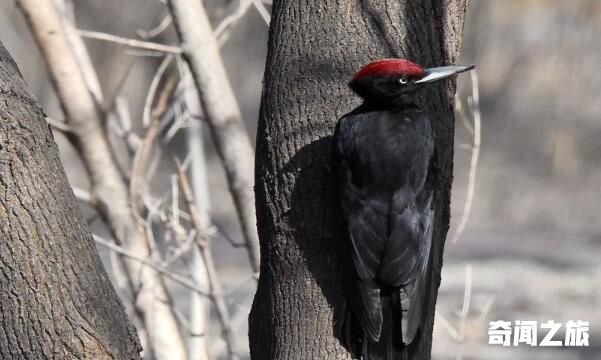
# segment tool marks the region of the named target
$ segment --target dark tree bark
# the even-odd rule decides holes
[[[0,359],[137,359],[141,350],[134,327],[129,321],[104,269],[85,221],[82,217],[58,156],[58,150],[41,109],[29,93],[16,65],[0,43]]]
[[[346,86],[356,69],[371,60],[383,57],[400,57],[412,59],[425,66],[432,66],[457,63],[467,0],[280,0],[274,1],[261,111],[257,133],[256,188],[258,224],[261,243],[261,275],[250,318],[250,344],[252,359],[333,359],[350,357],[337,338],[335,327],[344,310],[344,295],[341,283],[348,265],[337,193],[330,169],[331,137],[337,119],[360,103]],[[410,359],[430,359],[434,310],[439,285],[444,243],[449,224],[449,210],[452,170],[454,123],[453,106],[454,82],[430,86],[419,99],[432,117],[436,135],[435,174],[437,181],[430,295],[423,334],[408,349]]]

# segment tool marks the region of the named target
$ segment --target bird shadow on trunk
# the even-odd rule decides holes
[[[332,147],[332,136],[327,136],[309,143],[300,149],[283,168],[283,173],[294,174],[295,180],[289,210],[284,216],[288,217],[287,221],[294,235],[293,239],[301,252],[306,268],[333,312],[333,324],[332,331],[335,337],[340,340],[342,345],[349,350],[344,340],[341,326],[347,314],[345,296],[344,281],[351,273],[350,250],[345,239],[346,233],[335,178],[335,170],[331,159]],[[319,302],[314,297],[308,301]]]

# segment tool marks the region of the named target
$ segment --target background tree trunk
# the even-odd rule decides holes
[[[41,109],[28,92],[16,65],[0,43],[0,315],[0,359],[137,359],[141,350],[134,328],[129,321],[102,265],[86,223],[81,214],[59,159],[56,145]]]
[[[261,244],[261,275],[250,318],[250,344],[252,359],[333,359],[350,357],[335,335],[335,324],[344,309],[344,295],[341,285],[346,265],[341,226],[341,212],[330,167],[331,138],[336,120],[359,104],[359,99],[351,94],[347,84],[355,70],[370,60],[383,57],[400,57],[412,59],[425,66],[457,63],[467,0],[400,1],[364,0],[274,0],[262,104],[257,136],[256,187],[258,225]],[[436,135],[435,170],[438,182],[436,193],[433,257],[429,303],[423,336],[414,341],[409,350],[409,359],[429,359],[435,304],[439,285],[444,243],[449,224],[449,208],[452,171],[454,124],[453,106],[454,82],[431,85],[419,100],[431,115]]]

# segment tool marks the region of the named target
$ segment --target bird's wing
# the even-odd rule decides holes
[[[353,146],[338,136],[343,119],[336,126],[334,155],[337,166],[341,202],[346,221],[346,226],[352,249],[352,256],[356,274],[349,275],[347,289],[349,302],[363,329],[368,337],[374,341],[379,339],[382,326],[382,315],[380,291],[375,284],[375,278],[384,247],[386,242],[387,204],[382,204],[369,198],[362,189],[353,183],[351,163],[357,159],[347,159],[344,154],[351,154],[349,147]]]
[[[364,200],[360,199],[355,203],[351,204],[347,210],[347,227],[351,241],[353,262],[360,279],[369,284],[375,284],[379,269],[381,265],[381,261],[386,245],[386,240],[387,236],[386,231],[387,224],[385,210],[385,206],[374,200]]]
[[[352,167],[361,164],[360,152],[355,149],[353,139],[339,137],[340,126],[353,126],[348,123],[343,123],[349,118],[342,118],[337,125],[335,136],[336,142],[335,146],[338,168],[338,177],[342,208],[345,216],[348,233],[352,247],[352,256],[357,274],[362,281],[374,286],[380,262],[387,242],[388,208],[388,202],[369,195],[364,188],[357,184],[357,171]]]
[[[348,276],[345,280],[346,284],[347,298],[353,311],[361,326],[361,328],[372,341],[378,341],[382,331],[383,317],[380,290],[370,286],[355,276]]]
[[[432,237],[433,210],[431,206],[432,202],[432,192],[428,190],[422,190],[419,196],[412,202],[406,205],[403,209],[396,205],[393,198],[390,214],[391,220],[391,240],[396,238],[396,241],[389,241],[385,256],[382,262],[380,277],[400,286],[401,305],[402,311],[402,330],[403,342],[407,344],[411,343],[421,323],[423,310],[426,303],[429,262]]]

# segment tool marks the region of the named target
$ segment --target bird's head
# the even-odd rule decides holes
[[[455,65],[430,68],[423,68],[421,65],[405,59],[387,58],[373,61],[364,66],[356,72],[349,85],[353,91],[363,98],[367,103],[392,104],[411,101],[415,91],[426,84],[447,78],[454,75],[467,71],[472,70],[474,66],[463,66]]]

